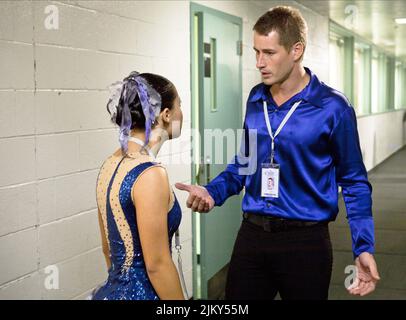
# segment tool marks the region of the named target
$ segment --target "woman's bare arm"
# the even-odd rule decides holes
[[[171,256],[169,246],[167,219],[169,205],[170,193],[167,174],[164,168],[158,166],[154,166],[144,171],[134,186],[133,191],[133,198],[136,208],[136,216],[142,249],[147,272],[150,280],[154,288],[160,299],[167,300],[185,299],[184,298],[178,273]]]

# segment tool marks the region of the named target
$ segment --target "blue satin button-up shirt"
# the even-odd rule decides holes
[[[255,147],[256,157],[249,154],[250,142],[247,135],[241,149],[251,162],[256,160],[256,171],[250,175],[241,174],[239,169],[245,166],[238,154],[222,173],[205,186],[217,206],[221,206],[228,197],[239,193],[245,186],[245,193],[242,204],[242,212],[265,215],[270,215],[290,219],[317,221],[335,220],[338,212],[338,185],[342,187],[342,193],[346,207],[348,220],[352,237],[352,247],[355,258],[363,252],[374,253],[374,227],[371,208],[372,204],[371,194],[373,189],[368,181],[366,169],[363,163],[357,128],[356,116],[354,110],[344,95],[321,82],[309,69],[304,68],[311,78],[309,84],[300,92],[278,107],[273,99],[268,86],[262,83],[252,89],[248,99],[244,124],[245,131],[257,130],[257,141]],[[261,164],[268,162],[271,151],[271,139],[264,119],[263,104],[264,99],[268,105],[268,116],[274,133],[294,103],[301,99],[301,103],[275,139],[275,162],[280,165],[279,198],[261,198]]]

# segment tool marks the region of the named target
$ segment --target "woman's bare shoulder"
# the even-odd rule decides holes
[[[155,197],[160,197],[164,196],[169,193],[168,180],[168,176],[165,168],[160,165],[155,164],[149,167],[142,172],[138,177],[133,186],[133,195],[139,198],[139,197],[146,196],[154,198]],[[150,191],[146,193],[145,190]]]
[[[158,164],[155,164],[145,169],[138,177],[136,185],[147,185],[151,187],[162,187],[164,183],[168,181],[168,176],[166,170],[162,165]]]

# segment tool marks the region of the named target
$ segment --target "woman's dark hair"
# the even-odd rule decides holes
[[[169,80],[162,76],[154,74],[148,73],[143,73],[138,75],[145,79],[160,95],[162,102],[161,107],[161,111],[167,108],[171,110],[173,106],[175,100],[177,96],[177,92],[175,86]],[[132,120],[131,129],[145,129],[145,122],[146,118],[143,112],[139,97],[137,94],[134,100],[129,106]],[[123,97],[121,94],[117,108],[117,113],[115,118],[115,122],[119,127],[121,123],[123,104]],[[132,74],[124,79],[123,92],[127,82]]]

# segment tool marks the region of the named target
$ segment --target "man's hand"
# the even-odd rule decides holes
[[[202,213],[206,213],[213,209],[215,203],[213,199],[205,188],[201,186],[193,185],[189,185],[181,183],[176,183],[175,185],[177,189],[189,192],[189,196],[187,200],[187,207],[193,210]]]
[[[376,263],[373,255],[367,252],[363,252],[357,257],[355,261],[357,269],[357,276],[352,285],[347,289],[350,294],[364,296],[374,291],[377,283],[380,279],[378,272]]]

